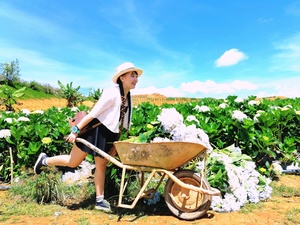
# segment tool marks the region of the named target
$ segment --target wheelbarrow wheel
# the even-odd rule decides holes
[[[204,216],[209,209],[211,204],[211,199],[212,199],[211,195],[201,193],[188,189],[182,187],[169,178],[166,184],[164,192],[165,200],[168,207],[173,214],[177,217],[181,219],[188,220],[195,220],[200,218]],[[200,187],[200,186],[204,189],[210,190],[210,185],[205,177],[201,177],[197,172],[184,170],[182,171],[178,171],[173,174],[181,181],[187,184],[194,185],[192,186]],[[202,181],[202,186],[200,185]]]

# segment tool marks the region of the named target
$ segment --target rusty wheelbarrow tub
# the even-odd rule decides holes
[[[164,190],[164,195],[166,203],[171,212],[178,218],[186,220],[194,220],[203,217],[210,208],[212,196],[216,196],[220,195],[220,191],[210,186],[205,176],[205,167],[200,174],[191,170],[180,170],[179,168],[194,158],[206,152],[206,148],[200,144],[188,142],[166,142],[144,143],[134,143],[123,141],[113,142],[118,154],[120,161],[106,153],[82,138],[77,138],[76,141],[84,144],[102,156],[122,169],[122,176],[119,194],[118,207],[133,209],[140,198],[153,198],[164,178],[168,177]],[[142,177],[140,184],[141,188],[131,205],[122,203],[123,195],[126,188],[125,179],[127,170],[141,171]],[[154,176],[161,176],[156,187],[146,190],[148,185]]]

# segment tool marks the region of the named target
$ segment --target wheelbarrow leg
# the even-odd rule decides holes
[[[127,204],[122,204],[123,194],[125,190],[124,187],[124,181],[126,172],[126,168],[123,168],[122,172],[122,176],[120,188],[119,199],[118,203],[118,207],[127,208],[131,209],[135,207],[138,201],[142,196],[143,198],[144,192],[145,190],[148,185],[156,172],[156,171],[154,168],[150,173],[148,178],[141,188],[139,192],[135,198],[135,199],[131,205]]]

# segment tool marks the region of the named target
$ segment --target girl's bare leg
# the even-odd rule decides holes
[[[94,178],[95,188],[96,196],[99,196],[104,195],[104,190],[105,178],[105,174],[107,162],[107,160],[103,158],[99,157],[94,157],[95,161],[95,165],[96,169],[94,174]]]
[[[47,161],[47,165],[52,166],[67,166],[73,168],[78,166],[85,158],[87,154],[88,153],[86,153],[82,151],[74,144],[71,151],[70,155],[60,155],[47,158],[46,163]]]

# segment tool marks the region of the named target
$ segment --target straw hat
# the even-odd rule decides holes
[[[122,75],[128,72],[132,71],[136,71],[139,77],[141,75],[143,71],[141,69],[135,68],[134,64],[129,62],[126,62],[120,65],[116,68],[116,74],[113,76],[112,81],[115,83],[117,83],[117,79]]]

